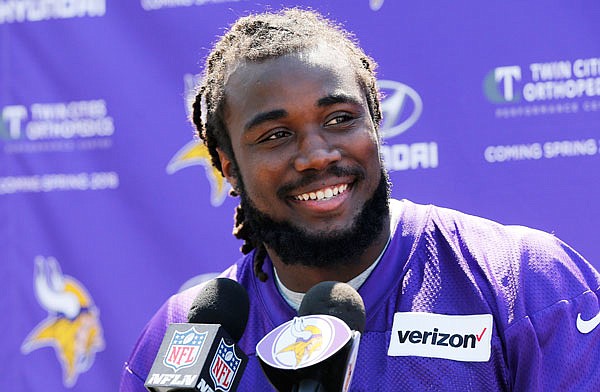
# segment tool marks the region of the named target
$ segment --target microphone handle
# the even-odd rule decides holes
[[[327,392],[325,388],[322,384],[315,380],[309,379],[304,379],[297,384],[293,386],[291,392]]]

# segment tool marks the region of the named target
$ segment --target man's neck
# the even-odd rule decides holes
[[[376,261],[387,245],[390,233],[389,217],[383,227],[382,231],[375,241],[359,256],[357,261],[350,262],[344,265],[338,265],[326,268],[320,267],[311,267],[303,265],[292,265],[284,264],[279,258],[271,249],[267,248],[267,251],[277,272],[279,278],[285,287],[292,291],[304,293],[317,284],[324,281],[334,281],[347,282],[359,275],[372,265]]]
[[[290,290],[281,282],[276,269],[273,270],[276,284],[282,296],[289,305],[297,311],[298,310],[306,293],[297,292]],[[366,270],[350,280],[345,282],[357,291],[367,279],[375,268],[383,256],[388,244],[389,246],[390,239],[388,238],[386,245],[375,262],[370,265]]]

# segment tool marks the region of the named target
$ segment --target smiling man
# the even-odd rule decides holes
[[[348,280],[364,271],[382,251],[389,236],[389,220],[387,175],[382,169],[376,127],[370,115],[366,97],[346,56],[332,45],[324,44],[261,62],[249,62],[242,64],[231,74],[225,87],[224,121],[231,141],[232,152],[218,149],[219,158],[224,175],[240,195],[245,218],[259,246],[264,245],[283,283],[292,290],[304,292],[322,280]]]
[[[244,241],[242,258],[222,274],[243,284],[250,297],[250,317],[239,344],[250,359],[239,389],[251,391],[272,390],[255,357],[256,343],[274,328],[294,317],[305,292],[321,281],[346,281],[363,296],[367,317],[351,389],[355,391],[499,391],[595,390],[600,384],[600,327],[598,298],[600,275],[578,254],[554,236],[528,228],[507,226],[447,209],[390,199],[388,178],[381,160],[378,128],[381,118],[373,62],[354,42],[349,34],[312,11],[289,10],[240,18],[218,42],[208,58],[204,78],[193,106],[193,122],[209,150],[214,164],[231,184],[234,196],[240,197],[234,234]],[[121,392],[141,391],[168,324],[183,321],[200,287],[194,287],[169,299],[148,324],[123,372]]]

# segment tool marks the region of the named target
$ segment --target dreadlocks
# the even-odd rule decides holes
[[[216,44],[206,60],[203,79],[198,89],[193,105],[192,120],[200,137],[208,149],[214,166],[223,174],[217,148],[221,149],[234,163],[233,171],[239,174],[228,131],[224,123],[225,84],[237,66],[245,62],[257,62],[301,51],[315,46],[319,41],[342,49],[355,69],[357,81],[365,93],[370,115],[376,128],[381,119],[378,93],[374,71],[375,65],[374,61],[364,53],[356,43],[352,35],[315,12],[297,9],[287,9],[279,12],[250,15],[239,19]],[[236,209],[233,233],[235,237],[244,241],[241,251],[246,254],[256,249],[253,260],[255,275],[263,282],[268,276],[261,269],[267,252],[263,244],[259,241],[245,222],[244,211],[240,204]],[[238,196],[240,191],[235,189],[229,193],[233,196]]]

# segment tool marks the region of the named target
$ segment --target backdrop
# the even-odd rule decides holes
[[[206,152],[194,142],[186,102],[211,45],[230,23],[249,12],[294,5],[310,6],[346,25],[378,64],[379,85],[384,93],[384,158],[392,176],[394,197],[454,208],[509,224],[522,224],[554,233],[583,254],[595,267],[600,267],[600,241],[595,224],[600,218],[600,4],[597,0],[560,2],[551,0],[509,1],[330,1],[88,0],[0,0],[0,267],[5,289],[0,295],[0,312],[5,315],[0,328],[0,356],[5,382],[14,391],[116,391],[121,368],[143,326],[164,300],[194,280],[219,271],[239,258],[241,242],[231,236],[236,200],[227,196],[227,187],[210,166]]]

